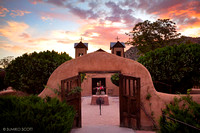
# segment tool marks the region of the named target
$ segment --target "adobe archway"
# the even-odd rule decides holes
[[[140,109],[141,115],[141,128],[145,129],[153,126],[152,121],[150,120],[146,114],[149,114],[150,115],[153,111],[155,120],[157,123],[161,113],[161,109],[165,108],[165,104],[166,104],[172,101],[175,95],[165,94],[157,92],[154,87],[153,84],[150,73],[148,71],[143,65],[135,61],[104,52],[94,52],[83,56],[66,62],[61,65],[53,72],[48,81],[47,84],[48,87],[53,88],[59,89],[59,85],[61,84],[61,80],[78,75],[80,73],[78,72],[89,71],[120,71],[122,74],[135,77],[139,77],[140,79],[140,83],[141,87],[140,92],[140,100],[143,105],[144,109],[147,113],[145,114],[143,110]],[[56,97],[61,98],[55,94],[51,89],[45,88],[40,94],[39,96],[42,97],[50,96],[51,97]],[[152,96],[150,100],[151,104],[150,108],[149,103],[146,99],[147,94],[149,94]],[[200,100],[197,95],[196,99]]]

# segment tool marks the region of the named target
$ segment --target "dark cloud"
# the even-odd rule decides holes
[[[66,1],[67,0],[48,0],[45,2],[53,4],[57,6],[64,6]]]
[[[90,8],[91,6],[91,9],[97,8],[98,7],[98,3],[96,2],[89,2],[88,4]]]
[[[77,6],[80,2],[83,3],[86,1],[84,0],[80,0],[76,2],[75,2],[72,0],[46,0],[48,1],[44,0],[35,0],[35,2],[42,2],[51,4],[61,7],[69,9],[70,12],[75,15],[81,18],[82,19],[97,19],[99,17],[98,12],[96,14],[92,9],[96,7],[98,5],[95,5],[95,2],[91,2],[90,1],[89,6],[92,8],[87,10],[82,9]]]
[[[98,14],[93,12],[93,10],[84,10],[69,4],[65,6],[69,9],[70,9],[70,12],[73,13],[73,14],[78,16],[83,19],[89,19],[87,18],[92,19],[96,19],[100,16]]]
[[[92,1],[80,0],[75,1],[73,0],[34,0],[38,2],[43,2],[55,5],[61,7],[69,9],[70,12],[75,15],[81,18],[82,19],[91,19],[96,20],[100,23],[107,20],[113,22],[123,22],[125,23],[127,27],[132,27],[137,23],[143,21],[140,19],[135,17],[134,15],[135,11],[140,11],[151,15],[156,16],[159,18],[169,18],[173,20],[178,24],[184,25],[196,23],[199,19],[200,13],[199,15],[200,9],[200,1],[198,0],[126,0],[119,2],[113,1],[103,2],[99,0],[90,0]],[[89,9],[84,8],[79,5],[80,4],[84,4],[88,5]],[[105,10],[101,9],[105,6]]]
[[[106,6],[111,9],[111,15],[108,17],[106,17],[106,20],[109,20],[113,22],[121,22],[122,20],[126,22],[124,23],[129,27],[131,24],[131,27],[135,24],[143,20],[134,17],[132,14],[134,13],[132,9],[125,9],[125,8],[123,9],[120,5],[110,1],[110,2],[105,3]]]
[[[187,25],[189,26],[198,23],[200,18],[200,1],[198,0],[138,0],[126,0],[122,2],[119,3],[123,6],[131,9],[138,10],[145,12],[145,13],[157,16],[159,18],[169,18],[176,22],[179,26],[180,27],[184,27],[182,26]]]

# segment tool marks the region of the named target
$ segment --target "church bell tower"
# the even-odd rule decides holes
[[[86,54],[87,54],[88,47],[88,43],[82,43],[82,37],[81,40],[79,43],[75,43],[74,45],[75,51],[75,58],[82,56]]]
[[[120,39],[117,37],[116,40],[117,38],[117,42],[110,42],[110,47],[111,53],[119,56],[124,57],[124,52],[125,44],[123,42],[119,42],[118,40]]]

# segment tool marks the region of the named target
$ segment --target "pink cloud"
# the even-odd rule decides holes
[[[25,39],[30,38],[30,35],[26,33],[23,33],[19,36]]]
[[[85,31],[82,35],[84,36],[82,37],[88,37],[92,39],[88,41],[94,44],[104,45],[108,45],[109,47],[110,42],[116,42],[116,39],[115,39],[117,36],[121,39],[118,41],[126,42],[128,40],[128,36],[125,35],[125,33],[119,33],[121,29],[122,28],[112,27],[98,26],[94,26],[93,29],[89,29]],[[95,33],[99,36],[92,36],[94,32]]]
[[[42,0],[28,0],[30,3],[35,5],[36,4],[39,2],[42,2]]]
[[[0,17],[5,17],[6,15],[9,11],[8,9],[3,7],[4,6],[0,6]]]
[[[28,11],[18,10],[10,10],[13,12],[9,14],[13,17],[20,16],[24,16],[26,14],[32,13]]]

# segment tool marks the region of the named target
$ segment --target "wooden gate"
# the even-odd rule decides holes
[[[129,76],[126,76],[121,74],[120,77],[119,90],[120,88],[120,126],[122,127],[126,127],[136,129],[140,129],[140,78],[133,77]]]
[[[80,129],[81,125],[81,95],[80,91],[79,93],[74,93],[76,94],[70,93],[77,87],[81,87],[81,78],[79,74],[78,76],[76,76],[62,80],[61,81],[61,99],[62,101],[66,101],[68,104],[73,106],[76,111],[76,113],[74,121],[73,127],[79,127]]]

